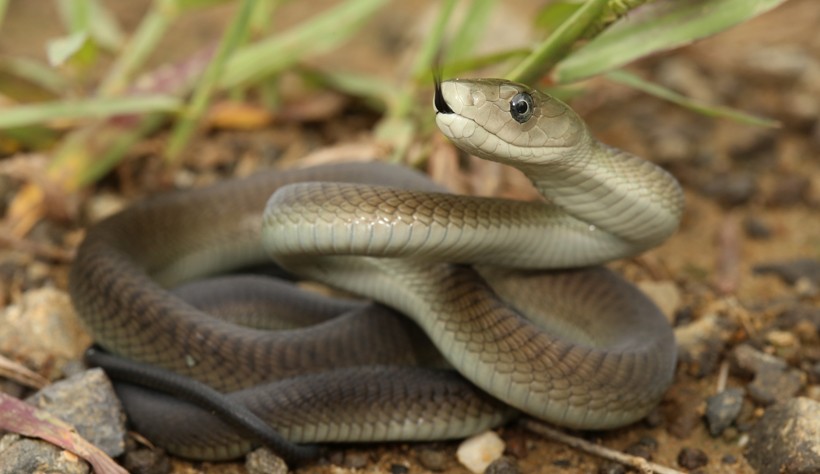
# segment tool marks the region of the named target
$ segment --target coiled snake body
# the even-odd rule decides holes
[[[676,356],[673,334],[663,315],[639,291],[606,269],[591,266],[638,253],[663,241],[676,230],[684,204],[677,181],[657,166],[594,140],[580,119],[563,103],[525,86],[499,80],[456,80],[443,82],[436,90],[436,121],[441,131],[465,152],[520,168],[546,198],[546,202],[522,202],[448,195],[414,172],[385,165],[345,165],[267,174],[140,203],[90,229],[69,276],[73,303],[100,345],[110,352],[197,379],[257,413],[291,442],[439,439],[463,436],[502,422],[510,414],[507,405],[536,417],[576,429],[602,429],[625,425],[642,417],[656,404],[673,377]],[[268,255],[289,271],[363,296],[409,316],[462,379],[445,370],[406,367],[424,359],[428,346],[408,323],[385,308],[343,302],[293,303],[296,313],[320,314],[316,327],[276,333],[214,317],[165,289],[192,279],[260,262]],[[182,456],[216,459],[240,455],[254,443],[205,412],[173,400],[145,402],[139,389],[124,398],[140,431]],[[215,286],[256,294],[250,281]],[[340,322],[323,316],[344,310],[355,313]],[[272,305],[284,310],[287,296],[277,295]]]

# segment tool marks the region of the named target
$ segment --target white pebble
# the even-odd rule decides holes
[[[505,445],[502,439],[494,431],[488,431],[469,438],[462,442],[458,449],[456,454],[458,461],[473,473],[482,474],[491,463],[501,457],[504,451]]]

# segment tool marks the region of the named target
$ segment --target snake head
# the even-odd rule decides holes
[[[567,153],[589,135],[584,123],[566,104],[544,93],[521,84],[499,79],[457,79],[437,83],[434,104],[436,111],[436,122],[440,130],[457,146],[466,152],[490,160],[515,165],[524,163],[529,164],[547,163],[559,157],[566,158]]]

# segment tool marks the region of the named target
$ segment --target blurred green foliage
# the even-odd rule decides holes
[[[116,165],[131,145],[169,123],[172,128],[165,155],[172,162],[187,144],[215,96],[227,93],[238,98],[255,89],[269,92],[283,71],[297,71],[313,83],[360,97],[385,113],[374,134],[392,143],[396,159],[401,159],[412,141],[429,133],[429,119],[421,119],[430,102],[418,103],[419,92],[431,86],[431,71],[438,68],[445,77],[488,69],[515,81],[558,87],[600,75],[705,114],[765,126],[777,124],[723,107],[699,103],[619,69],[637,59],[684,45],[726,29],[781,4],[786,0],[556,0],[543,7],[533,23],[545,37],[530,48],[477,54],[473,48],[484,33],[498,0],[443,0],[438,3],[438,15],[416,54],[409,73],[387,80],[354,71],[329,71],[303,66],[306,59],[338,49],[380,10],[391,7],[389,0],[345,0],[283,31],[272,31],[271,20],[284,0],[154,0],[134,32],[126,33],[100,0],[54,0],[67,33],[47,45],[49,65],[21,57],[0,59],[0,76],[14,80],[0,82],[0,93],[17,103],[0,114],[0,139],[29,149],[53,145],[52,178],[71,190],[94,182]],[[195,10],[235,2],[234,17],[227,23],[222,39],[178,66],[172,80],[154,81],[152,87],[138,87],[138,78],[152,75],[145,64],[180,18]],[[111,61],[102,78],[91,75],[103,57]],[[7,1],[0,0],[0,23],[5,19]],[[454,12],[459,5],[465,10],[457,23]],[[111,118],[130,116],[126,125]]]

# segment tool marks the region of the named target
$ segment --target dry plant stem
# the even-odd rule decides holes
[[[737,219],[734,215],[727,215],[721,224],[717,238],[719,251],[716,264],[717,277],[716,286],[719,292],[724,295],[734,294],[739,286],[740,272],[740,235],[739,225]]]
[[[529,418],[521,419],[520,425],[526,429],[550,440],[562,443],[573,448],[594,456],[617,462],[636,469],[642,473],[649,474],[653,473],[660,474],[684,474],[677,470],[656,464],[648,461],[640,457],[630,455],[601,446],[589,442],[580,438],[566,434],[552,428],[541,422]]]
[[[72,261],[74,257],[74,253],[52,245],[35,242],[30,240],[22,239],[4,235],[0,237],[0,248],[6,248],[13,249],[31,254],[38,258],[41,258],[60,263],[68,263]]]
[[[552,34],[544,41],[536,47],[534,51],[523,60],[505,78],[509,80],[525,83],[532,83],[545,74],[559,61],[564,58],[571,49],[573,44],[580,38],[591,24],[598,19],[606,4],[606,0],[592,0],[581,7]]]
[[[25,386],[36,389],[40,389],[49,384],[48,380],[36,373],[30,370],[24,366],[0,354],[0,376],[7,378]]]
[[[716,393],[720,393],[725,390],[728,378],[729,368],[729,363],[726,359],[721,363],[719,371],[716,389]]]

